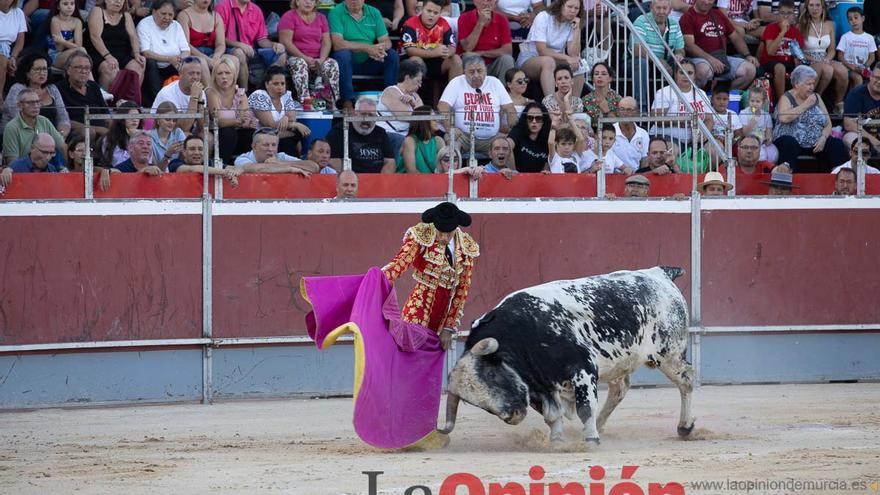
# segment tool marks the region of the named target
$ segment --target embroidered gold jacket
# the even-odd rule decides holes
[[[404,239],[404,243],[399,252],[382,270],[392,283],[410,267],[414,269],[413,276],[417,284],[406,302],[402,311],[402,318],[407,321],[417,323],[427,327],[432,312],[435,295],[438,288],[445,289],[452,292],[449,305],[438,331],[443,328],[458,329],[471,282],[472,272],[475,258],[479,256],[479,246],[470,235],[457,228],[454,232],[454,267],[450,267],[445,257],[445,244],[435,242],[437,231],[433,224],[420,223],[407,230]]]

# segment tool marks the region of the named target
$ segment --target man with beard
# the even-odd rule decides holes
[[[357,173],[396,173],[396,161],[386,132],[374,122],[352,122],[350,126],[348,149],[352,170]],[[340,125],[333,128],[326,137],[331,149],[330,166],[338,172],[344,170],[342,161],[344,141],[343,129]],[[377,116],[376,105],[375,101],[365,97],[361,97],[356,101],[354,116]]]
[[[850,196],[856,195],[856,172],[851,168],[844,167],[839,169],[837,172],[835,182],[835,189],[833,195]]]

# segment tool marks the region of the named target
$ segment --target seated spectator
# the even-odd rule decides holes
[[[14,84],[10,88],[3,106],[3,117],[0,126],[0,130],[18,114],[18,95],[21,90],[28,88],[35,90],[40,98],[40,114],[50,120],[62,136],[66,138],[71,129],[70,119],[60,92],[54,84],[48,84],[49,58],[45,53],[30,52],[22,56],[18,63]]]
[[[111,168],[116,166],[130,158],[129,145],[131,136],[138,132],[142,126],[143,120],[137,119],[126,119],[122,120],[111,120],[107,134],[98,141],[98,162],[102,167]],[[131,102],[122,102],[115,112],[136,115],[141,112],[137,105]],[[150,155],[148,160],[152,165],[154,156]]]
[[[781,20],[778,9],[780,0],[757,0],[757,11],[758,19],[763,23],[767,24]],[[795,0],[794,3],[795,14],[799,16],[801,7],[805,0]]]
[[[673,73],[674,59],[680,61],[684,58],[685,49],[684,39],[678,21],[669,17],[672,5],[672,0],[653,0],[650,5],[650,12],[639,16],[634,23],[635,30],[640,36],[644,44],[638,42],[636,36],[631,36],[631,47],[635,61],[633,78],[634,92],[642,111],[646,111],[649,106],[649,82],[659,79],[659,71],[648,69],[654,65],[649,63],[648,51],[652,52],[664,65],[669,73]],[[667,44],[672,52],[666,48]]]
[[[282,16],[278,28],[279,40],[286,48],[288,55],[288,65],[298,100],[303,102],[312,96],[309,89],[309,83],[312,76],[321,76],[324,84],[329,84],[332,95],[327,104],[327,110],[333,110],[337,101],[340,97],[340,74],[338,62],[330,56],[332,45],[328,22],[325,16],[316,12],[316,0],[293,0],[291,9]]]
[[[301,160],[293,156],[278,151],[278,138],[276,128],[258,128],[254,133],[252,141],[252,150],[239,156],[235,161],[235,166],[247,173],[293,173],[300,174],[306,177],[313,173],[317,173],[319,169],[317,164],[308,160]]]
[[[593,65],[591,72],[591,78],[593,90],[583,98],[583,107],[585,112],[590,116],[594,127],[598,127],[599,118],[616,116],[618,111],[618,107],[621,97],[609,86],[614,75],[606,62],[599,62]]]
[[[412,114],[413,110],[424,105],[418,93],[426,71],[425,66],[416,60],[407,60],[400,64],[400,70],[397,84],[386,88],[381,94],[377,105],[377,109],[380,116],[408,116]],[[388,136],[394,156],[399,156],[401,147],[410,127],[410,122],[389,120],[377,122],[377,125],[385,130]]]
[[[177,127],[177,119],[169,118],[162,118],[161,114],[176,113],[177,109],[173,103],[166,101],[159,105],[157,111],[157,115],[154,127],[147,132],[152,140],[153,154],[153,158],[152,162],[159,166],[162,170],[167,170],[171,162],[179,157],[180,152],[184,149],[184,141],[187,137],[180,128]]]
[[[722,197],[727,195],[728,191],[733,190],[733,185],[725,181],[722,173],[711,171],[705,174],[704,181],[698,184],[697,188],[701,195],[705,197]]]
[[[642,161],[647,157],[650,138],[646,130],[638,126],[633,122],[621,122],[613,124],[616,134],[613,151],[626,165],[620,172],[629,175],[641,167]],[[619,101],[618,112],[621,117],[634,117],[638,115],[638,104],[634,97],[625,97]],[[630,166],[634,166],[630,172],[626,171]]]
[[[517,64],[527,76],[534,79],[539,77],[544,96],[544,105],[552,111],[546,99],[554,93],[556,67],[563,64],[568,66],[573,77],[572,86],[574,98],[580,97],[583,90],[585,68],[580,67],[581,60],[580,55],[580,27],[582,15],[582,4],[580,0],[554,0],[546,10],[540,12],[535,16],[534,23],[530,29],[527,40],[521,44]]]
[[[420,15],[407,19],[403,26],[402,47],[409,59],[421,61],[426,67],[428,79],[436,81],[449,80],[462,74],[463,70],[460,56],[456,52],[455,35],[450,25],[440,14],[445,0],[425,0]]]
[[[601,149],[602,153],[597,155],[599,157],[590,168],[590,173],[598,173],[599,169],[603,166],[606,174],[613,174],[618,173],[630,175],[639,168],[639,161],[626,163],[618,156],[614,150],[616,142],[616,129],[611,123],[607,123],[602,126],[600,137],[602,145]]]
[[[719,11],[730,19],[737,31],[743,35],[747,35],[760,39],[764,29],[758,16],[757,2],[754,0],[717,0],[717,6]]]
[[[566,64],[561,64],[555,68],[553,74],[556,89],[554,93],[548,95],[543,98],[542,103],[552,117],[556,119],[562,124],[568,124],[572,114],[576,113],[580,113],[584,111],[583,104],[579,96],[574,93],[572,69]]]
[[[351,169],[357,173],[395,173],[396,167],[396,158],[392,152],[390,142],[384,129],[377,126],[375,122],[351,122],[348,138],[348,155],[351,162]],[[335,126],[325,138],[331,147],[330,166],[339,172],[343,171],[343,153],[344,147],[343,130],[342,126]],[[360,97],[355,105],[354,116],[377,116],[376,105],[375,101],[366,97]]]
[[[510,140],[501,136],[499,136],[492,140],[489,156],[491,161],[483,167],[477,167],[480,169],[475,173],[471,173],[472,177],[479,179],[482,173],[501,173],[506,179],[511,179],[513,175],[517,173],[510,159],[511,155],[511,149]]]
[[[52,137],[55,141],[55,149],[63,151],[57,157],[53,154],[50,158],[57,169],[64,167],[63,156],[67,153],[64,144],[64,139],[49,119],[40,115],[40,97],[35,89],[25,88],[18,92],[18,100],[19,114],[6,125],[3,135],[3,162],[7,165],[16,159],[25,157],[31,149],[36,135],[44,133]]]
[[[75,52],[86,53],[83,43],[84,22],[76,6],[75,0],[56,0],[53,15],[50,21],[50,33],[47,40],[48,52],[53,67],[62,68],[66,67],[68,58]]]
[[[268,37],[268,33],[264,15],[260,7],[250,0],[221,0],[216,6],[216,12],[221,18],[225,29],[227,52],[238,58],[240,71],[238,84],[242,87],[248,87],[249,63],[256,57],[260,57],[260,62],[267,67],[274,65],[284,67],[286,63],[286,48],[280,43],[272,42]],[[256,86],[263,81],[250,81],[251,85]]]
[[[340,200],[356,199],[358,194],[358,178],[355,172],[348,170],[339,173],[336,178],[336,188],[337,194],[335,199]]]
[[[445,143],[443,139],[435,135],[439,127],[438,121],[416,121],[409,125],[408,134],[403,143],[401,153],[397,160],[397,173],[434,173],[436,167],[434,159],[437,149],[444,147]],[[414,115],[431,115],[432,111],[430,106],[420,106],[414,110]]]
[[[311,141],[310,148],[307,157],[307,159],[317,164],[322,174],[337,174],[336,170],[330,165],[331,151],[329,143],[324,139],[318,138]]]
[[[775,171],[780,167],[776,167],[772,173],[769,181],[762,181],[762,183],[768,185],[768,196],[788,196],[792,194],[793,188],[799,188],[799,186],[793,186],[793,175],[787,172]]]
[[[833,195],[842,196],[853,196],[857,194],[857,178],[855,170],[853,168],[845,167],[839,167],[832,172],[836,175]]]
[[[730,86],[735,89],[743,89],[748,87],[754,79],[758,60],[751,55],[742,35],[734,27],[728,18],[713,8],[714,0],[696,0],[693,7],[682,16],[680,23],[685,42],[686,53],[692,57],[696,71],[695,81],[698,87],[703,88],[713,77],[732,81]],[[728,38],[742,58],[727,56]]]
[[[28,30],[24,12],[19,8],[14,0],[1,0],[0,5],[0,18],[4,22],[0,22],[0,103],[2,103],[5,94],[7,73],[15,73],[17,60],[24,46],[25,34]]]
[[[405,9],[403,0],[371,0],[372,6],[378,9],[385,27],[388,32],[395,33],[400,29],[402,20],[404,19]]]
[[[329,26],[334,51],[332,57],[338,62],[340,74],[341,94],[344,108],[351,109],[354,96],[353,75],[369,75],[382,74],[385,86],[392,86],[396,81],[400,56],[393,50],[386,26],[377,8],[364,4],[364,0],[346,0],[332,9],[328,15]]]
[[[737,156],[738,172],[746,174],[760,174],[769,173],[774,167],[774,163],[760,159],[761,143],[756,136],[750,134],[746,134],[739,143],[737,149]]]
[[[264,85],[265,89],[258,90],[251,94],[248,100],[249,106],[259,124],[264,127],[274,128],[278,130],[279,150],[290,155],[299,156],[298,148],[299,142],[311,132],[309,128],[303,124],[296,121],[296,105],[290,91],[286,90],[286,73],[284,68],[275,66],[268,69]]]
[[[858,138],[860,127],[858,118],[873,119],[863,124],[863,139],[870,143],[874,155],[880,154],[880,121],[875,121],[880,115],[880,62],[875,62],[872,67],[870,77],[867,83],[855,88],[848,93],[845,100],[843,126],[846,132],[844,140],[848,148]]]
[[[484,167],[477,165],[473,166],[461,167],[461,161],[460,154],[454,151],[448,146],[444,146],[437,152],[436,163],[437,164],[435,172],[439,174],[448,174],[451,166],[453,174],[463,174],[472,179],[479,179],[484,171]]]
[[[512,38],[522,39],[526,38],[537,14],[545,8],[544,2],[539,0],[533,3],[531,0],[497,0],[496,11],[507,19]]]
[[[152,147],[152,141],[147,133],[143,131],[137,130],[130,137],[128,141],[130,154],[129,158],[113,167],[123,173],[141,173],[152,176],[158,176],[164,173],[159,167],[150,164],[153,156]]]
[[[686,12],[691,9],[694,4],[696,0],[672,0],[672,9],[669,15],[670,20],[673,20],[681,24],[681,19]]]
[[[757,72],[758,77],[762,77],[766,74],[770,75],[774,89],[776,101],[781,98],[786,89],[787,78],[796,65],[802,62],[794,56],[791,45],[796,42],[798,46],[804,46],[804,39],[794,23],[794,13],[793,0],[779,0],[779,12],[780,20],[770,24],[765,28],[759,48],[759,60],[761,64]]]
[[[836,38],[834,22],[830,18],[828,8],[824,0],[808,0],[800,15],[798,26],[804,40],[803,50],[807,63],[820,75],[817,84],[817,93],[824,95],[833,82],[833,88],[829,93],[830,101],[834,102],[836,113],[842,113],[843,100],[849,83],[846,66],[834,60],[836,53],[833,42]]]
[[[513,103],[518,117],[521,115],[527,104],[533,101],[524,95],[530,81],[523,71],[518,69],[509,69],[505,75],[505,86],[507,87],[508,93]]]
[[[792,164],[794,171],[798,171],[798,157],[803,154],[815,156],[819,161],[820,168],[827,171],[836,163],[841,163],[846,159],[847,153],[843,143],[839,138],[831,137],[832,123],[821,97],[814,91],[817,74],[810,66],[799,66],[792,72],[791,79],[793,89],[785,93],[777,106],[778,122],[774,130],[774,143],[779,151],[779,161]]]
[[[577,126],[561,126],[557,129],[552,127],[549,134],[548,143],[549,152],[548,157],[550,166],[544,172],[554,174],[588,172],[598,157],[589,149],[583,153],[577,153],[576,144],[583,142],[585,138]]]
[[[219,153],[223,163],[231,163],[234,155],[245,152],[251,148],[251,138],[253,131],[257,126],[257,120],[251,113],[248,106],[248,99],[244,88],[237,85],[239,69],[238,59],[230,55],[222,55],[220,59],[214,66],[209,87],[206,91],[208,108],[219,128]]]
[[[475,54],[467,54],[463,59],[465,73],[453,79],[444,90],[437,108],[443,114],[454,113],[454,127],[456,134],[456,143],[463,149],[469,149],[469,135],[472,122],[474,127],[475,151],[488,154],[492,139],[500,133],[506,134],[509,129],[501,126],[501,111],[507,113],[507,122],[515,124],[517,120],[514,106],[502,83],[496,78],[487,74],[487,70],[483,58]],[[446,129],[452,129],[451,124]]]
[[[208,81],[215,66],[226,52],[226,31],[222,18],[213,9],[213,0],[197,0],[178,14],[177,19],[187,40],[190,50],[190,54],[195,56],[201,60],[205,71],[202,76],[202,81]]]
[[[69,136],[66,142],[67,152],[66,160],[67,168],[69,172],[83,173],[85,169],[86,150],[84,137],[75,133]],[[110,177],[111,173],[120,173],[117,169],[99,167],[95,166],[93,172],[94,176],[98,178],[98,186],[100,190],[106,192],[110,187]]]
[[[127,69],[137,73],[139,79],[138,92],[143,82],[146,60],[141,54],[139,41],[134,22],[130,13],[125,10],[125,0],[105,0],[101,6],[95,6],[90,12],[87,29],[89,36],[86,46],[91,59],[98,64],[96,76],[100,85],[106,88],[110,88],[120,70]]]
[[[845,168],[853,169],[853,171],[857,170],[857,165],[860,161],[865,170],[865,174],[880,174],[880,170],[867,164],[866,162],[870,155],[871,148],[867,142],[862,142],[861,147],[859,145],[858,139],[852,143],[850,151],[851,159],[834,168],[831,172],[832,174],[836,174],[841,170]],[[861,149],[861,157],[859,155]]]
[[[515,66],[510,29],[506,18],[495,10],[496,0],[474,0],[474,9],[462,13],[458,19],[458,38],[457,53],[462,56],[465,72],[468,64],[464,60],[464,53],[473,53],[482,57],[489,74],[498,79],[503,78],[507,71]],[[552,83],[549,87],[552,92]]]
[[[190,47],[183,28],[174,18],[175,13],[173,4],[173,0],[154,0],[152,8],[152,14],[139,22],[137,26],[137,31],[141,52],[146,59],[145,78],[143,87],[144,91],[144,104],[149,105],[162,87],[164,81],[173,76],[178,75],[178,70],[184,58],[190,57]],[[205,63],[202,73],[207,73],[207,64]]]
[[[757,83],[750,88],[747,99],[748,105],[744,106],[738,115],[743,135],[753,135],[761,142],[760,159],[775,163],[778,159],[778,151],[773,143],[772,133],[774,128],[772,118],[767,110],[769,106],[766,97],[767,93],[761,85]]]
[[[34,49],[43,50],[46,48],[47,35],[49,31],[49,22],[54,2],[51,0],[24,0],[17,3],[21,8],[28,20],[29,30],[32,34],[29,42]]]
[[[155,113],[159,105],[167,101],[173,103],[181,113],[201,113],[201,107],[206,101],[204,90],[204,84],[201,79],[202,71],[201,63],[194,56],[183,59],[179,70],[180,78],[162,88],[157,95],[152,105],[152,112]],[[190,119],[178,119],[178,127],[185,133],[198,133],[197,118]]]
[[[649,150],[647,159],[642,167],[635,171],[638,174],[643,174],[666,175],[672,173],[682,173],[675,159],[675,154],[666,141],[660,137],[652,137],[649,144]]]
[[[656,115],[691,115],[695,112],[707,125],[711,125],[711,117],[710,113],[711,105],[708,97],[704,91],[694,86],[690,81],[694,77],[695,67],[691,60],[686,59],[676,66],[673,74],[676,84],[686,100],[685,105],[681,102],[677,94],[670,85],[662,88],[656,93],[652,106],[652,112]],[[676,125],[672,123],[658,128],[655,124],[651,129],[651,134],[665,136],[675,141],[682,149],[690,144],[693,139],[692,130],[683,124]]]
[[[591,122],[591,118],[585,113],[576,113],[572,115],[571,121],[572,127],[576,127],[580,132],[584,139],[576,142],[576,153],[582,153],[588,151],[592,152],[597,149],[597,143]],[[558,128],[559,124],[558,122],[554,122],[551,117],[551,127]]]
[[[191,135],[186,137],[182,144],[182,150],[180,154],[180,158],[171,161],[168,167],[168,172],[181,173],[193,173],[204,174],[205,170],[204,163],[204,140],[198,136]],[[233,188],[238,186],[238,178],[243,172],[243,170],[234,166],[229,166],[225,168],[221,168],[209,166],[207,169],[208,175],[217,176],[221,176],[228,180]]]
[[[521,117],[508,136],[514,144],[511,163],[513,168],[519,172],[534,173],[540,172],[547,168],[549,151],[548,142],[551,123],[548,113],[541,103],[535,102],[530,102],[526,106]]]
[[[880,35],[880,5],[875,2],[869,2],[864,2],[864,10],[865,20],[864,27],[865,31],[875,36]]]
[[[56,166],[49,162],[56,154],[56,143],[53,136],[49,134],[40,132],[35,134],[30,144],[28,152],[23,156],[11,162],[6,170],[10,170],[13,173],[39,173],[48,172],[53,173],[62,171],[63,169]]]
[[[729,109],[730,95],[729,85],[725,82],[719,82],[713,89],[713,93],[710,99],[712,107],[712,118],[713,124],[710,129],[713,135],[721,143],[725,143],[727,138],[728,133],[733,133],[733,142],[738,141],[743,135],[742,125],[739,115],[735,112]],[[709,147],[710,152],[714,151]]]
[[[92,64],[89,55],[77,51],[68,58],[66,70],[66,78],[57,85],[71,121],[71,131],[83,135],[85,131],[85,107],[90,107],[90,112],[100,112],[106,110],[107,105],[102,95],[99,85],[91,79]],[[103,120],[90,120],[90,127],[93,138],[107,134],[107,122]]]
[[[847,18],[851,31],[843,34],[837,46],[837,59],[844,64],[849,71],[849,78],[851,87],[863,85],[863,76],[870,76],[869,69],[876,60],[877,46],[874,37],[863,30],[864,16],[861,7],[852,7],[847,10]]]

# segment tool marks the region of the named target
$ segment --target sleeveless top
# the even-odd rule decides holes
[[[425,143],[413,136],[415,144],[415,160],[416,168],[419,173],[434,173],[436,169],[437,143],[437,139],[435,135]],[[402,154],[397,159],[397,173],[407,173]]]
[[[192,18],[188,13],[184,12],[190,19],[189,30],[190,40],[190,44],[195,47],[200,48],[204,47],[211,48],[215,47],[216,37],[216,30],[213,30],[209,33],[200,32],[193,28],[192,22]],[[216,24],[216,13],[214,13],[212,19],[215,26]]]
[[[408,132],[409,128],[409,122],[393,121],[382,121],[377,122],[377,126],[381,127],[387,131],[385,132],[390,132],[403,135],[405,136]],[[382,101],[380,96],[377,106],[377,112],[379,116],[393,116],[393,114]],[[389,87],[395,89],[402,95],[404,94],[397,85]]]
[[[775,127],[773,133],[774,140],[782,136],[790,136],[794,137],[802,148],[812,148],[819,139],[828,120],[828,118],[817,103],[805,111],[793,121],[789,123],[778,122]],[[793,107],[799,105],[791,92],[786,92],[784,95]]]
[[[233,119],[238,118],[238,111],[241,99],[245,94],[245,90],[242,88],[236,87],[232,101],[232,108],[222,108],[222,102],[220,98],[217,99],[220,103],[217,109],[217,118],[222,119]]]
[[[823,59],[827,53],[827,49],[831,43],[831,38],[830,33],[824,33],[824,26],[817,32],[811,24],[809,35],[805,37],[804,53],[811,59]]]
[[[52,59],[53,64],[58,52],[58,48],[55,43],[55,41],[51,34],[47,36],[47,46],[49,54]],[[60,33],[61,37],[66,41],[70,42],[74,40],[75,32],[72,30],[61,30]]]
[[[115,25],[107,23],[106,13],[102,8],[103,28],[101,38],[106,47],[108,52],[119,62],[119,68],[122,69],[133,59],[131,41],[125,27],[125,18],[124,13],[120,18],[119,22]],[[101,54],[92,46],[94,65],[95,69],[99,66],[102,59]]]

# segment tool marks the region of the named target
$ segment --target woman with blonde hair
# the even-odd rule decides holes
[[[834,21],[830,20],[828,8],[824,0],[808,0],[801,12],[798,25],[805,42],[803,49],[804,54],[811,67],[818,73],[816,92],[823,95],[833,80],[833,90],[830,96],[835,105],[836,113],[842,113],[843,102],[848,84],[848,71],[844,65],[834,60],[836,54],[835,47],[836,34]]]
[[[249,110],[247,96],[244,88],[237,86],[240,68],[237,58],[231,55],[223,54],[214,65],[209,86],[206,91],[208,108],[219,127],[219,138],[220,156],[224,163],[231,163],[234,155],[247,151],[250,147],[251,130],[256,128],[256,120]]]

